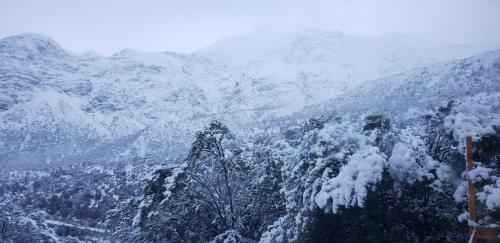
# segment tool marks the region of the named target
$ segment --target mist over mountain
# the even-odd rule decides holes
[[[421,40],[411,36],[400,34],[388,34],[376,36],[366,36],[336,32],[328,32],[310,28],[303,31],[286,34],[274,33],[262,33],[225,39],[196,53],[211,59],[230,65],[234,65],[254,73],[268,77],[281,86],[294,85],[300,89],[304,97],[304,104],[308,104],[331,98],[347,88],[351,88],[368,80],[372,80],[392,75],[427,64],[467,57],[486,51],[484,47],[440,43]]]
[[[483,211],[481,224],[498,225],[500,205],[499,134],[500,124],[500,49],[432,42],[401,34],[367,36],[311,29],[291,33],[259,33],[228,38],[189,54],[169,52],[148,52],[126,49],[107,57],[92,52],[78,53],[66,50],[48,36],[28,33],[0,39],[0,202],[0,240],[8,242],[260,242],[343,242],[347,241],[388,242],[465,242],[467,230],[464,160],[464,141],[466,136],[473,136],[477,164],[471,177],[477,183],[478,201]],[[330,225],[347,225],[344,229],[330,230]],[[371,227],[373,234],[360,233]],[[26,236],[18,229],[27,228]]]

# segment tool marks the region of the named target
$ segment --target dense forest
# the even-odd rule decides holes
[[[264,131],[243,139],[232,133],[231,128],[219,121],[210,122],[205,129],[197,132],[188,154],[182,159],[157,164],[139,157],[126,164],[98,164],[87,162],[42,170],[3,171],[0,178],[0,240],[7,242],[81,241],[92,242],[377,242],[467,242],[469,237],[465,174],[464,141],[466,135],[473,135],[475,168],[467,175],[473,180],[477,194],[480,224],[494,226],[500,222],[500,135],[499,118],[489,106],[450,102],[447,106],[397,119],[386,115],[372,114],[348,118],[333,114],[309,119],[305,123],[281,125],[281,131],[270,136]]]

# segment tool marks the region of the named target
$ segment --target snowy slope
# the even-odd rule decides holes
[[[417,43],[400,36],[364,37],[312,30],[308,30],[291,39],[269,45],[265,41],[261,52],[255,55],[257,59],[234,64],[224,64],[206,59],[209,48],[190,55],[167,52],[148,53],[127,49],[106,58],[92,53],[73,53],[65,50],[53,40],[44,36],[33,34],[24,34],[0,39],[0,167],[38,166],[61,162],[144,160],[162,161],[184,155],[196,131],[213,119],[220,119],[235,131],[247,131],[258,122],[275,117],[281,117],[300,111],[306,106],[334,97],[361,81],[402,71],[429,62],[465,55],[454,48]],[[471,70],[472,66],[458,66],[455,75]],[[415,48],[428,45],[426,52]],[[492,69],[490,75],[498,73],[497,69]],[[484,85],[492,85],[496,89],[498,82]]]
[[[172,53],[142,53],[130,50],[125,50],[108,58],[96,56],[92,54],[72,55],[60,48],[54,41],[42,36],[31,34],[25,34],[0,40],[0,79],[1,83],[0,108],[2,159],[0,164],[42,162],[89,159],[99,158],[105,160],[112,160],[126,148],[140,139],[140,134],[155,133],[148,143],[155,147],[155,139],[164,146],[168,146],[164,151],[179,151],[178,146],[186,146],[189,140],[184,141],[186,132],[197,128],[191,123],[187,124],[183,121],[193,118],[199,114],[212,113],[219,103],[217,99],[229,81],[225,76],[226,71],[224,66],[214,64],[202,58]],[[95,151],[103,147],[107,147],[100,154]],[[169,140],[165,142],[164,136],[168,136]],[[167,131],[162,134],[156,130]]]
[[[500,109],[500,49],[468,58],[428,65],[405,72],[380,79],[369,81],[348,90],[338,97],[321,104],[312,105],[307,109],[314,113],[332,112],[341,114],[347,112],[355,111],[359,113],[369,112],[402,114],[411,108],[426,109],[433,109],[438,106],[443,105],[452,100],[465,100],[469,103],[481,103],[491,105],[496,109]]]

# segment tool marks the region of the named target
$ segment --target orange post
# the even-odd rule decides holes
[[[475,193],[474,186],[468,175],[467,174],[468,190],[468,195],[469,215],[469,219],[472,221],[477,222],[477,215],[475,201]],[[472,144],[472,139],[469,135],[466,138],[466,155],[467,163],[466,168],[467,172],[471,171],[473,168]]]

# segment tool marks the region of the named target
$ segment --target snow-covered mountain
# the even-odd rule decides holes
[[[147,142],[150,147],[155,147],[155,139],[164,146],[165,151],[176,151],[180,150],[171,141],[185,145],[189,144],[185,139],[185,130],[191,127],[186,121],[200,114],[210,113],[218,103],[217,98],[228,83],[224,66],[214,64],[202,58],[174,53],[142,53],[130,50],[125,50],[110,57],[100,57],[93,54],[74,55],[65,51],[54,41],[42,36],[30,34],[25,34],[6,38],[0,41],[1,83],[1,124],[2,159],[2,165],[13,163],[48,162],[66,160],[83,160],[92,159],[112,160],[126,149],[120,146],[130,147],[133,143],[140,143],[136,146],[140,151],[144,146],[140,134],[152,133]],[[165,141],[159,130],[168,132],[169,141]]]
[[[196,53],[211,59],[230,65],[235,65],[249,72],[268,77],[275,85],[289,89],[299,89],[301,93],[296,99],[303,99],[302,104],[307,105],[331,98],[339,94],[346,89],[354,87],[368,80],[372,80],[396,74],[417,67],[436,62],[468,57],[485,50],[478,47],[437,43],[423,40],[410,36],[399,34],[388,34],[376,36],[364,36],[333,31],[329,32],[315,29],[307,29],[300,32],[286,33],[263,33],[246,36],[242,36],[225,39]]]
[[[475,50],[424,42],[420,42],[398,35],[366,37],[314,30],[307,30],[282,41],[260,41],[261,48],[234,44],[223,50],[216,45],[188,55],[168,52],[148,53],[127,49],[106,58],[92,53],[73,53],[65,50],[51,38],[34,34],[24,34],[0,39],[0,167],[34,166],[55,163],[85,161],[119,161],[139,158],[157,161],[184,155],[196,131],[213,119],[221,119],[234,129],[247,130],[253,127],[253,122],[300,112],[303,107],[336,97],[345,92],[354,97],[353,85],[365,85],[362,81],[375,79],[402,72],[413,67],[468,55]],[[444,63],[422,70],[448,77],[447,82],[468,77],[464,75],[475,70],[476,65],[462,65],[458,62]],[[489,83],[478,83],[479,88],[498,90],[498,54],[494,52],[470,59],[491,63],[483,67],[489,71],[476,77],[481,80],[494,80]],[[246,51],[234,52],[236,61],[223,58],[231,53],[231,46],[240,50],[258,51],[246,61]],[[419,85],[415,69],[404,75],[405,83]],[[365,89],[371,89],[372,82],[368,82]]]

